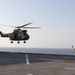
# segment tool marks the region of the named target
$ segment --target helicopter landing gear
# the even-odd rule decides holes
[[[18,41],[17,43],[19,44],[21,42]],[[22,42],[25,43],[26,43],[26,41]],[[10,42],[13,43],[13,41]]]
[[[23,42],[26,43],[26,41]]]
[[[18,41],[17,43],[19,44],[21,42]]]
[[[10,42],[13,43],[13,41]]]

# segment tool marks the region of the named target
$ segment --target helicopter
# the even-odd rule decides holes
[[[41,27],[25,27],[31,24],[33,23],[28,23],[20,26],[12,26],[4,25],[2,26],[14,27],[15,28],[12,33],[7,33],[5,34],[1,32],[3,31],[0,31],[0,33],[1,37],[5,37],[9,38],[9,41],[10,39],[12,44],[14,40],[15,41],[19,41],[17,42],[19,45],[20,41],[25,41],[22,43],[26,43],[27,39],[28,41],[30,37],[29,34],[28,34],[26,29],[21,30],[23,29],[22,28],[37,29]]]
[[[74,46],[72,46],[72,49],[75,50]]]

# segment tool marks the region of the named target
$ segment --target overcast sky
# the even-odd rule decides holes
[[[30,22],[34,23],[28,26],[32,27],[30,26],[34,27],[33,26],[37,27],[37,26],[42,28],[40,29],[28,29],[28,33],[30,36],[30,38],[25,45],[23,42],[23,41],[19,44],[17,44],[17,42],[12,43],[14,44],[9,43],[12,42],[8,39],[10,38],[1,38],[0,36],[0,47],[27,47],[31,48],[31,47],[35,48],[33,47],[42,48],[70,48],[72,44],[73,45],[75,46],[75,0],[0,0],[0,24],[4,24],[12,26],[19,26]],[[5,33],[12,32],[13,30],[13,28],[6,27],[2,26],[0,26],[0,30]]]

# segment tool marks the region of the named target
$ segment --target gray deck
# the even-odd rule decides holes
[[[75,56],[60,55],[45,54],[37,54],[27,53],[15,53],[5,52],[1,52],[0,55],[0,75],[75,75]],[[28,55],[29,63],[31,64],[27,64],[26,61],[26,54]]]

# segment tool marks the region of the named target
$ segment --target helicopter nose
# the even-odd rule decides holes
[[[28,35],[27,35],[25,36],[25,40],[27,40],[31,37]]]

